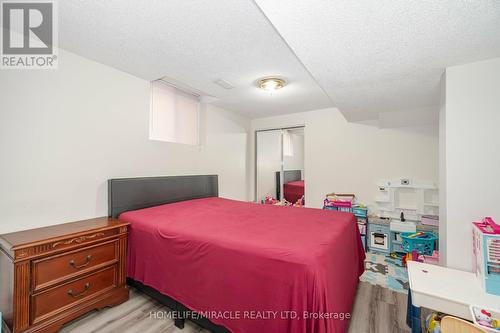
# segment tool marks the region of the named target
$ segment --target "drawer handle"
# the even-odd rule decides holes
[[[91,254],[86,257],[86,262],[80,265],[76,265],[75,261],[73,259],[69,261],[70,266],[74,267],[75,269],[79,269],[84,267],[88,265],[90,262],[92,258]]]
[[[74,291],[72,289],[68,290],[67,294],[72,297],[75,298],[79,297],[83,295],[90,289],[91,285],[89,282],[84,285],[84,290],[78,293],[74,293]]]
[[[78,244],[79,244],[87,240],[95,238],[100,236],[104,236],[104,233],[95,233],[97,234],[83,236],[79,237],[64,241],[57,242],[52,245],[53,249],[54,248],[60,245],[70,245],[74,242],[76,242]]]

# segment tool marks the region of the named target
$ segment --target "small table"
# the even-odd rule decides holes
[[[413,261],[408,261],[408,271],[410,288],[408,296],[407,322],[408,326],[412,328],[412,333],[421,333],[421,321],[420,306],[462,318],[472,320],[469,305],[481,306],[500,311],[500,296],[491,295],[486,293],[474,273],[457,270]]]

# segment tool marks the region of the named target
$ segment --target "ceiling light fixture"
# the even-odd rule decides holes
[[[282,88],[286,85],[286,81],[283,79],[276,77],[268,77],[260,79],[259,78],[257,85],[259,88],[264,90],[271,91],[277,90]]]

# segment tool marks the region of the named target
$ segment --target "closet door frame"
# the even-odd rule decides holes
[[[285,127],[273,128],[267,129],[255,130],[254,139],[254,201],[260,204],[258,197],[258,135],[259,132],[280,131],[280,153],[281,157],[280,170],[280,198],[276,198],[283,202],[284,196],[283,190],[284,172],[284,159],[283,134],[285,130],[299,129],[301,128],[305,130],[305,125],[298,125],[296,126]]]

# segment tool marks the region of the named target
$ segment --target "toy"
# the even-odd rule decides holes
[[[403,267],[406,267],[408,261],[418,261],[419,257],[419,253],[417,251],[413,250],[412,252],[407,253],[401,258]]]
[[[489,327],[493,327],[493,320],[491,316],[491,313],[484,309],[482,309],[476,313],[476,317],[477,323],[483,326]]]
[[[324,206],[327,207],[347,208],[351,208],[355,201],[355,195],[353,194],[343,194],[331,193],[326,195],[326,199],[324,201]]]
[[[266,196],[264,202],[262,203],[267,204],[275,204],[279,202],[279,200],[275,199],[271,196]]]
[[[487,293],[500,296],[500,227],[491,218],[487,217],[480,222],[473,222],[473,270],[485,291]]]
[[[476,306],[471,305],[470,308],[474,324],[489,332],[500,332],[500,321],[498,318],[499,313],[494,313],[494,310],[492,310]],[[497,318],[492,318],[495,316]]]
[[[302,198],[297,200],[293,205],[295,207],[302,207],[304,204],[304,199],[303,201],[304,196],[302,196]]]
[[[401,259],[401,263],[405,268],[408,261],[418,261],[419,255],[417,251],[413,250],[414,251],[409,252],[402,257]]]
[[[428,333],[441,333],[440,322],[443,316],[443,313],[433,312],[426,317],[425,324]]]
[[[500,234],[500,226],[494,222],[494,220],[490,217],[486,217],[480,222],[476,222],[475,225],[485,233],[492,234]]]
[[[434,250],[432,254],[433,255],[420,255],[418,261],[421,262],[437,265],[439,262],[439,251],[435,250]]]
[[[396,252],[391,252],[390,255],[391,258],[394,259],[402,259],[403,256],[405,256]]]

